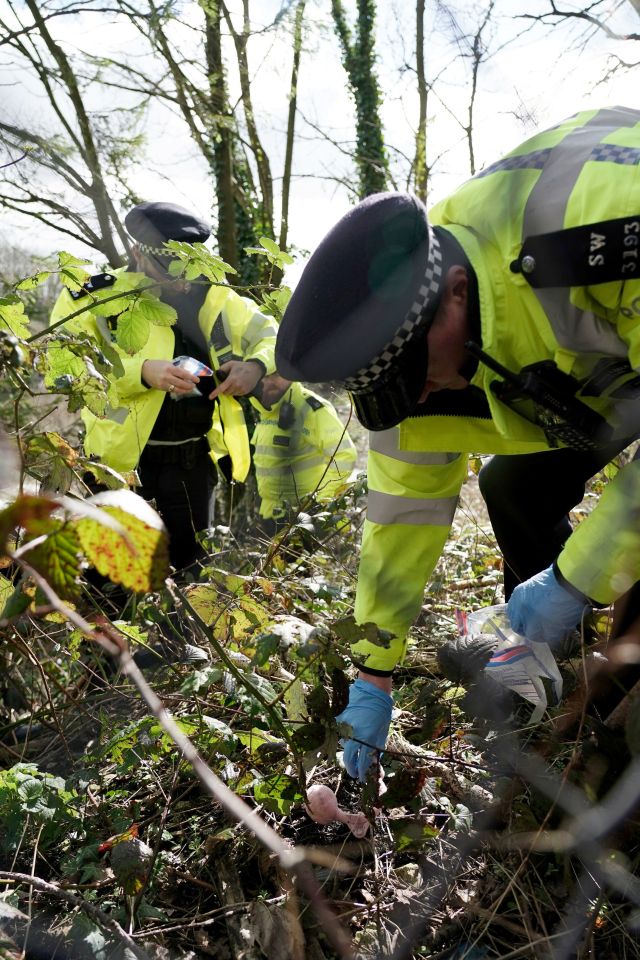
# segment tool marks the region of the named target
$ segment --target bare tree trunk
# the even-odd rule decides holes
[[[211,165],[215,178],[218,216],[216,232],[219,255],[237,270],[240,259],[236,227],[234,188],[232,132],[228,123],[219,123],[220,118],[232,120],[228,106],[221,40],[221,9],[217,0],[212,0],[204,7],[206,19],[205,45],[212,115],[210,119],[212,147]]]
[[[238,32],[235,28],[225,1],[219,0],[222,11],[233,39],[237,57],[242,101],[246,121],[249,140],[256,165],[261,195],[261,230],[270,237],[274,237],[273,196],[273,184],[268,155],[264,149],[258,132],[252,100],[250,72],[247,51],[247,45],[250,35],[249,0],[243,0],[243,22],[242,31]]]
[[[418,123],[416,135],[416,145],[414,163],[414,188],[417,197],[426,203],[429,171],[427,164],[426,136],[427,118],[427,96],[428,92],[425,75],[424,50],[424,28],[425,0],[416,0],[416,63],[417,85],[419,101]]]
[[[74,110],[80,134],[79,139],[57,109],[54,98],[51,103],[77,145],[90,173],[91,179],[88,195],[93,205],[99,225],[99,249],[106,257],[110,264],[117,265],[121,262],[121,255],[116,246],[114,233],[119,236],[126,248],[128,244],[127,235],[108,195],[101,168],[100,160],[91,125],[74,72],[64,52],[51,35],[35,0],[24,0],[33,17],[35,26],[57,66]]]
[[[298,0],[295,17],[293,41],[293,58],[290,89],[284,166],[283,173],[280,232],[279,237],[279,245],[282,250],[286,249],[288,237],[288,221],[293,152],[297,103],[297,88],[302,42],[302,29],[306,0]],[[278,276],[273,275],[272,282],[277,285],[281,279],[281,271],[278,271]]]
[[[486,51],[482,39],[483,32],[490,21],[495,4],[495,0],[490,0],[480,25],[473,38],[472,47],[472,72],[471,89],[468,108],[468,122],[465,128],[469,154],[469,161],[471,176],[476,174],[474,143],[474,110],[477,91],[478,73]]]

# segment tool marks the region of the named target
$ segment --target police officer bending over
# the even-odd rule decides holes
[[[171,259],[163,245],[168,240],[205,243],[211,233],[208,225],[187,210],[171,203],[147,202],[135,206],[125,218],[125,225],[134,243],[129,270],[140,272],[159,283],[158,296],[178,312],[175,326],[151,326],[148,342],[132,357],[119,350],[125,373],[115,382],[122,406],[101,420],[85,408],[81,413],[86,427],[85,452],[121,473],[137,468],[142,485],[138,492],[146,499],[155,501],[169,531],[171,564],[180,571],[202,555],[195,534],[209,526],[212,498],[217,477],[216,462],[230,460],[233,479],[244,481],[250,466],[249,436],[242,409],[235,397],[251,394],[265,373],[272,373],[276,330],[273,321],[259,312],[254,304],[225,286],[172,279],[168,272]],[[117,317],[105,324],[87,311],[68,324],[97,338],[110,337]],[[198,376],[172,363],[174,357],[191,356],[214,370],[214,379],[200,381]],[[83,293],[73,295],[64,290],[54,308],[52,322],[76,311]],[[100,276],[99,285],[116,276],[124,271]],[[87,292],[96,288],[90,281]]]
[[[429,212],[414,197],[396,192],[369,197],[344,216],[320,244],[304,271],[280,327],[276,355],[277,370],[290,379],[340,382],[350,391],[360,421],[370,429],[368,514],[362,544],[355,612],[358,622],[371,622],[394,635],[388,648],[361,639],[352,649],[360,673],[340,720],[352,725],[355,738],[344,745],[348,772],[364,778],[374,751],[384,746],[391,717],[391,674],[405,652],[407,631],[421,607],[424,587],[446,542],[470,452],[495,454],[480,475],[480,485],[504,560],[508,614],[514,628],[533,642],[556,643],[579,623],[586,607],[610,604],[640,580],[640,460],[631,461],[612,481],[591,514],[572,533],[567,514],[582,498],[586,481],[640,434],[640,112],[625,107],[582,112],[538,135],[480,173]],[[637,585],[631,591],[621,632],[640,614]]]

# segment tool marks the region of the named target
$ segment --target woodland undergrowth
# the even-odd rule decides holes
[[[441,675],[436,651],[459,631],[460,614],[502,601],[501,557],[479,513],[473,461],[453,530],[413,628],[407,658],[394,677],[394,714],[388,747],[365,785],[350,779],[342,769],[338,723],[353,675],[348,645],[363,632],[375,643],[389,642],[372,624],[355,625],[352,614],[367,485],[362,476],[328,504],[310,501],[272,541],[260,536],[253,483],[220,489],[215,524],[205,535],[203,564],[187,575],[168,570],[166,537],[154,511],[126,487],[135,482],[82,455],[76,416],[85,407],[100,418],[116,402],[120,356],[140,350],[152,325],[175,321],[142,276],[134,274],[87,307],[99,318],[119,312],[114,347],[60,325],[34,331],[28,320],[29,294],[50,275],[44,270],[0,300],[0,487],[7,486],[0,518],[0,958],[98,958],[294,960],[342,957],[459,960],[530,957],[551,960],[636,958],[639,913],[637,787],[640,772],[640,709],[636,699],[621,717],[593,717],[579,695],[609,633],[608,611],[602,612],[562,669],[565,698],[533,726],[522,703],[475,683],[463,685]],[[317,824],[305,810],[306,791],[317,783],[331,787],[345,811],[364,811],[371,828],[358,840],[343,823]],[[188,279],[224,282],[225,264],[198,246],[176,252]],[[62,252],[57,268],[70,290],[79,290],[87,277],[85,263]],[[287,291],[265,294],[261,307],[281,316]],[[87,501],[86,474],[110,491],[102,501]],[[283,256],[271,240],[261,251],[275,267]]]
[[[341,770],[336,716],[345,704],[350,670],[346,646],[356,630],[351,615],[365,489],[361,480],[330,505],[314,505],[273,542],[247,535],[252,505],[236,502],[234,515],[210,531],[209,558],[196,580],[171,579],[162,589],[130,598],[122,617],[113,611],[122,597],[88,591],[77,605],[94,606],[126,640],[149,682],[213,771],[288,843],[307,852],[323,899],[352,939],[354,955],[459,958],[549,956],[554,934],[567,930],[567,909],[584,880],[575,854],[535,849],[535,838],[560,824],[566,812],[514,769],[513,752],[536,754],[558,780],[583,776],[588,730],[562,740],[551,730],[555,709],[534,729],[516,712],[508,722],[470,715],[465,690],[438,675],[436,646],[456,633],[456,609],[469,610],[501,601],[500,559],[489,535],[463,511],[425,600],[407,660],[396,679],[393,733],[383,761],[387,791],[381,798],[373,781],[361,787]],[[337,957],[324,924],[274,855],[206,793],[186,760],[112,660],[55,612],[39,615],[27,610],[7,626],[2,650],[3,690],[0,735],[0,874],[5,956],[108,957],[131,955],[129,946],[106,925],[111,918],[148,957]],[[582,956],[634,956],[634,911],[619,893],[595,898],[579,921]],[[345,809],[365,809],[371,820],[370,836],[357,841],[341,823],[319,826],[304,811],[305,789],[312,783],[329,784]],[[99,848],[110,837],[129,833],[133,825],[153,853],[148,870],[127,894]],[[624,846],[632,873],[638,830],[627,822]],[[579,681],[580,657],[563,665],[566,690]],[[52,889],[32,887],[17,875],[39,877]],[[605,771],[590,770],[593,797]]]

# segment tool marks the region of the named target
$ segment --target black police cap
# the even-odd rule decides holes
[[[287,379],[314,382],[332,381],[342,383],[352,395],[358,418],[370,429],[385,429],[398,423],[415,409],[426,378],[427,364],[426,330],[434,315],[441,291],[442,257],[438,240],[429,224],[423,203],[407,193],[385,193],[370,196],[349,211],[324,238],[305,268],[283,317],[277,340],[276,361],[278,371]]]
[[[208,224],[184,208],[176,204],[161,202],[144,202],[133,207],[126,216],[124,223],[129,234],[137,243],[142,253],[165,260],[170,259],[162,244],[169,240],[183,241],[189,243],[204,242],[209,238],[211,231]]]

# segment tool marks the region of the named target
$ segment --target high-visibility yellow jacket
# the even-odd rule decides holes
[[[289,508],[295,508],[310,494],[314,492],[319,500],[328,500],[334,497],[338,489],[348,481],[356,460],[356,449],[332,404],[296,381],[269,411],[263,411],[253,433],[254,462],[258,492],[261,499],[260,515],[266,518],[282,517]],[[289,425],[287,427],[286,404],[291,406]]]
[[[482,348],[511,371],[548,359],[583,382],[597,374],[583,389],[584,400],[606,417],[621,438],[638,433],[640,346],[640,112],[622,108],[583,112],[531,139],[469,181],[430,212],[431,223],[447,228],[462,246],[478,278]],[[550,449],[551,443],[542,431],[495,398],[488,385],[500,377],[480,363],[468,389],[431,394],[421,416],[411,417],[392,429],[370,435],[368,512],[363,538],[355,613],[358,622],[372,622],[395,635],[388,648],[361,640],[352,647],[356,664],[389,673],[405,654],[407,631],[420,610],[424,589],[445,544],[467,468],[468,454],[517,454]],[[559,569],[566,580],[596,602],[608,604],[640,578],[640,459],[624,467],[606,489],[594,511],[574,530],[558,560]],[[533,289],[521,274],[510,271],[525,237],[619,217],[632,218],[625,237],[628,280],[584,287]],[[595,238],[594,255],[602,253]]]
[[[141,379],[142,364],[148,359],[172,360],[174,356],[174,334],[171,327],[152,325],[147,344],[132,357],[111,343],[122,359],[125,375],[114,381],[121,406],[110,410],[105,418],[99,418],[84,407],[82,415],[86,430],[84,445],[86,454],[92,455],[119,472],[127,472],[135,467],[149,438],[165,397],[165,391],[148,388]],[[224,286],[211,286],[199,314],[199,324],[209,348],[210,364],[214,370],[230,359],[261,361],[267,374],[274,371],[274,352],[277,329],[274,321],[258,311],[256,304]],[[215,406],[212,428],[207,436],[214,462],[226,455],[231,456],[234,479],[245,480],[250,466],[249,437],[241,405],[234,397],[221,396]],[[69,321],[69,328],[90,333],[97,340],[112,338],[107,322],[87,311]],[[64,289],[55,305],[51,318],[52,323],[77,311],[82,302],[76,300]],[[98,299],[105,299],[112,294],[108,288],[98,294]]]

